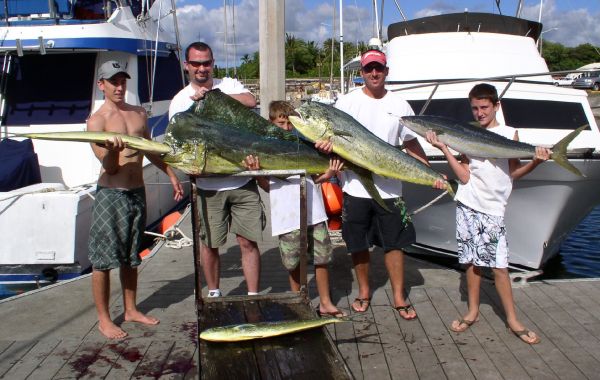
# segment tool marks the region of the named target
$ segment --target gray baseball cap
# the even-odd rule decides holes
[[[127,65],[115,60],[109,60],[101,65],[98,71],[98,80],[105,79],[109,79],[116,75],[120,73],[124,73],[127,78],[130,79],[130,77],[126,70],[127,70]]]

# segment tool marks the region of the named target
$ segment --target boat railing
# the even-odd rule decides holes
[[[553,82],[542,81],[520,80],[520,78],[561,75],[572,73],[584,73],[589,70],[563,70],[559,71],[554,71],[535,73],[514,74],[476,78],[453,79],[443,80],[432,80],[425,83],[419,80],[419,84],[409,85],[417,81],[386,81],[386,85],[404,85],[408,84],[408,86],[389,89],[392,91],[403,91],[420,88],[433,87],[432,91],[419,112],[418,115],[423,115],[425,111],[428,107],[435,94],[440,86],[465,83],[480,82],[487,82],[491,81],[498,82],[507,81],[508,84],[499,95],[499,99],[502,99],[513,83],[517,82],[530,83],[549,85],[553,85]]]

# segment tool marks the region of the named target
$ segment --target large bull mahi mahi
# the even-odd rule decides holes
[[[503,137],[484,128],[445,117],[426,115],[420,116],[407,116],[401,117],[402,123],[423,138],[428,130],[434,131],[441,142],[459,152],[471,157],[494,158],[531,158],[535,156],[535,146]],[[566,154],[568,145],[584,129],[589,126],[585,125],[571,132],[552,147],[551,157],[555,162],[576,175],[583,176],[581,172],[569,162]]]
[[[316,102],[306,102],[297,109],[301,117],[291,116],[290,121],[302,134],[312,141],[328,139],[333,142],[333,151],[345,159],[378,175],[418,184],[432,186],[436,180],[444,180],[448,191],[453,197],[455,184],[445,180],[443,176],[423,163],[382,140],[349,115],[344,112],[333,107]]]

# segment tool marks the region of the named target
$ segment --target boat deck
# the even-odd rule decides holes
[[[418,320],[404,321],[390,306],[391,293],[380,250],[375,250],[372,259],[371,281],[373,293],[372,307],[364,314],[352,313],[353,322],[335,324],[327,327],[346,365],[356,379],[417,378],[429,379],[508,378],[580,379],[597,378],[600,365],[600,280],[541,282],[513,289],[519,315],[524,324],[539,334],[542,342],[535,346],[526,345],[506,330],[501,308],[492,283],[486,280],[483,285],[480,321],[463,334],[452,333],[446,327],[466,309],[465,277],[462,273],[411,257],[406,257],[406,276],[407,292],[419,315]],[[195,378],[199,374],[194,296],[194,269],[191,247],[176,249],[162,247],[157,253],[145,260],[140,268],[138,301],[140,309],[161,319],[160,326],[150,327],[124,322],[123,327],[129,334],[128,338],[115,342],[104,339],[98,331],[94,305],[92,301],[89,277],[42,289],[34,293],[0,302],[0,378],[15,379],[114,378]],[[343,247],[337,247],[331,267],[332,294],[334,303],[347,310],[357,291],[350,260]],[[283,292],[288,289],[287,275],[281,264],[276,242],[272,237],[260,244],[263,265],[261,283],[262,293]],[[221,289],[228,295],[241,295],[245,293],[239,250],[231,239],[222,253]],[[123,313],[117,273],[113,271],[113,286],[110,300],[112,315],[122,323]],[[316,306],[314,278],[309,276],[309,285],[312,302]],[[180,226],[189,237],[191,228],[188,216]],[[283,377],[276,367],[272,373],[274,378]]]

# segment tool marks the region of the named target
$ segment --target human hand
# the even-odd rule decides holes
[[[173,189],[173,197],[176,202],[178,202],[182,200],[184,195],[184,190],[182,185],[177,177],[177,176],[174,175],[170,177],[170,179]]]
[[[426,141],[432,145],[433,146],[441,150],[442,150],[447,147],[446,146],[445,144],[438,139],[437,135],[434,131],[430,130],[429,129],[426,133]]]
[[[551,153],[550,149],[542,147],[536,146],[535,148],[535,152],[534,161],[536,161],[539,163],[546,161],[550,158]]]
[[[333,143],[329,140],[319,140],[315,142],[315,148],[321,152],[326,154],[330,154],[333,150]]]
[[[109,138],[105,139],[104,146],[107,150],[112,151],[119,152],[123,151],[126,147],[126,143],[124,142],[120,136],[114,136]]]
[[[248,170],[260,170],[260,165],[259,158],[258,156],[248,155],[242,162],[242,163],[245,167]]]
[[[200,89],[196,89],[194,95],[190,96],[191,99],[195,101],[197,101],[204,98],[206,92],[210,91],[210,89],[203,87],[198,88]]]
[[[334,175],[341,171],[344,165],[344,160],[343,160],[337,156],[334,156],[330,158],[329,162],[329,166],[328,170],[330,171],[332,175]]]

